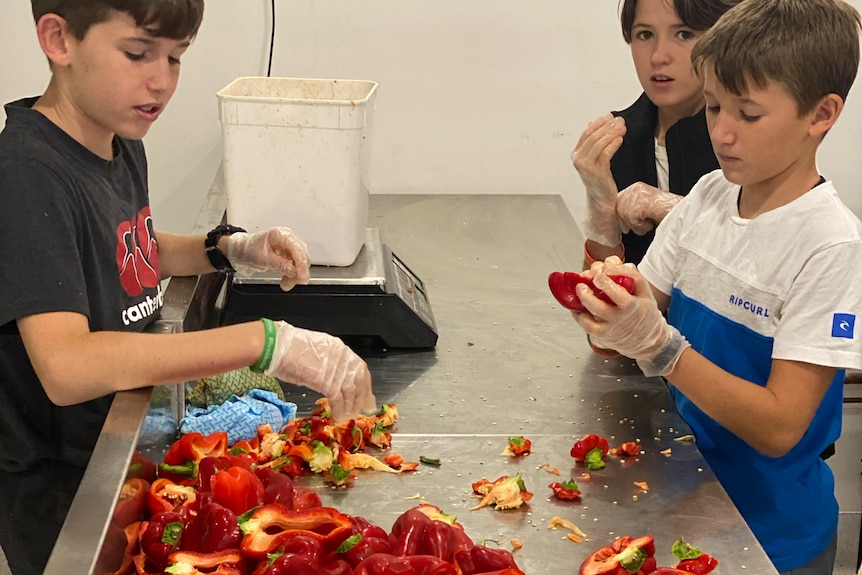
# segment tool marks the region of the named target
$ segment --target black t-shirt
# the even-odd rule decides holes
[[[634,104],[625,110],[612,113],[625,119],[627,130],[621,147],[611,159],[611,170],[618,188],[621,191],[633,183],[640,181],[653,186],[658,185],[655,155],[655,132],[658,119],[658,109],[643,93]],[[703,107],[697,114],[681,119],[667,130],[665,139],[669,172],[669,191],[680,196],[686,196],[695,183],[704,175],[719,168],[712,146],[705,118],[705,110]],[[629,232],[624,234],[622,239],[625,249],[625,261],[638,264],[646,252],[654,237],[654,229],[642,236]]]
[[[157,243],[150,216],[145,153],[141,142],[114,137],[114,160],[107,161],[90,152],[31,106],[35,98],[6,105],[7,123],[0,136],[0,340],[0,481],[25,481],[67,491],[65,499],[70,501],[81,478],[46,477],[40,470],[58,466],[82,470],[88,462],[114,396],[108,396],[74,406],[58,407],[48,399],[31,365],[17,329],[16,319],[30,315],[58,311],[84,313],[92,331],[140,332],[157,317],[162,304]],[[8,501],[16,496],[1,488],[0,498]],[[60,523],[68,509],[60,509]]]

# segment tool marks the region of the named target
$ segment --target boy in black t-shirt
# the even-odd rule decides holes
[[[173,275],[192,275],[235,269],[280,271],[284,290],[309,280],[307,247],[285,227],[251,234],[220,226],[208,238],[162,233],[154,227],[149,207],[146,158],[141,140],[166,106],[177,86],[181,57],[195,36],[203,14],[203,0],[31,0],[37,35],[53,74],[43,95],[8,104],[6,127],[0,135],[0,385],[0,543],[15,575],[42,573],[116,391],[192,380],[250,365],[270,375],[315,389],[328,397],[337,418],[376,408],[367,365],[337,338],[265,320],[197,332],[167,335],[141,334],[157,316],[164,302],[159,281]]]

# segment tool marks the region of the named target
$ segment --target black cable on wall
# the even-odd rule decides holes
[[[271,25],[270,42],[268,58],[267,71],[266,76],[270,78],[271,74],[275,37],[276,22],[275,5],[275,0],[271,0]]]

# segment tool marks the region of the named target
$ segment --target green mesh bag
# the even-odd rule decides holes
[[[280,384],[276,378],[252,371],[247,367],[215,376],[200,379],[195,383],[193,388],[186,393],[187,403],[193,406],[205,408],[212,405],[220,405],[226,401],[233,395],[241,396],[251,389],[260,389],[276,393],[280,400],[286,400]]]

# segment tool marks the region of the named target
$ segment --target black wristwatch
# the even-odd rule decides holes
[[[221,224],[209,232],[207,234],[205,242],[205,251],[212,265],[218,272],[225,273],[234,272],[235,270],[228,259],[218,246],[218,242],[221,237],[225,235],[231,235],[238,232],[246,232],[246,230],[240,227],[225,224]]]

